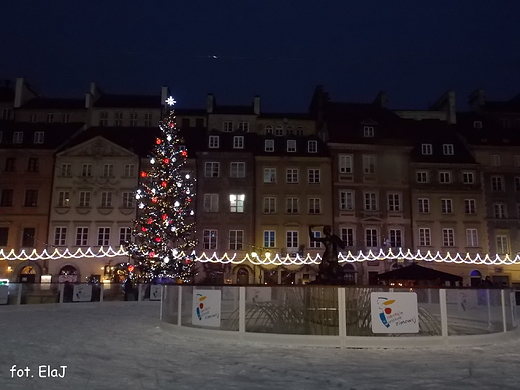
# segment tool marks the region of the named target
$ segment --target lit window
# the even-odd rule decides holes
[[[276,181],[276,168],[264,168],[264,183],[275,183]]]
[[[243,194],[231,194],[229,195],[230,203],[230,212],[244,212],[244,205],[245,195]]]

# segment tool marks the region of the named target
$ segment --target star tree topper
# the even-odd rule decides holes
[[[176,102],[172,96],[169,96],[165,101],[169,106],[173,106]]]

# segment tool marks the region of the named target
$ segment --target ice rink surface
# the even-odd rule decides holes
[[[46,305],[0,306],[0,390],[23,389],[105,389],[286,389],[379,389],[383,390],[392,389],[520,389],[520,341],[481,347],[465,348],[403,350],[377,350],[293,347],[259,344],[241,344],[216,340],[206,340],[181,337],[159,327],[159,302],[107,302],[100,304],[50,304]],[[42,374],[47,376],[47,365],[61,375],[60,366],[66,366],[64,378],[42,378],[39,373],[39,366],[44,366]]]

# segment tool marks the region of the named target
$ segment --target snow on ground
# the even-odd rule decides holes
[[[0,389],[75,389],[209,389],[350,389],[354,390],[371,389],[520,389],[520,381],[517,371],[520,366],[520,341],[483,347],[442,349],[394,350],[379,350],[291,347],[195,339],[178,336],[159,326],[159,302],[106,302],[101,304],[61,304],[10,306],[0,306]],[[40,378],[38,372],[39,365],[67,366],[64,378]],[[10,368],[14,365],[18,368],[29,367],[32,378],[11,378]]]

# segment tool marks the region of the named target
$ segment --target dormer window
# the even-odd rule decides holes
[[[245,132],[249,132],[249,122],[239,122],[238,125],[238,130],[241,131]]]
[[[454,153],[454,149],[453,144],[443,144],[443,154],[446,155],[453,155]]]
[[[364,126],[363,129],[363,136],[366,137],[374,137],[375,135],[374,127],[372,126]]]
[[[44,140],[44,132],[35,132],[34,137],[34,143],[37,144],[43,144]]]
[[[223,124],[223,132],[232,132],[233,130],[233,122],[231,121],[224,121]]]
[[[23,132],[14,132],[13,137],[13,144],[21,144],[23,140]]]
[[[277,136],[283,136],[284,134],[283,126],[279,125],[277,127],[276,125],[275,134]]]
[[[244,137],[242,136],[234,136],[233,139],[233,148],[236,149],[243,149],[244,147]]]
[[[47,113],[46,116],[46,122],[49,123],[53,123],[54,121],[54,114],[52,113]]]
[[[265,146],[264,148],[265,152],[274,152],[274,140],[272,139],[267,139],[269,140],[265,140]]]
[[[473,123],[473,127],[478,129],[482,128],[482,122],[480,121],[474,121]]]
[[[422,155],[432,155],[433,153],[433,151],[432,144],[422,144],[421,147]]]
[[[265,134],[273,134],[273,126],[269,126],[271,125],[265,127]]]
[[[286,130],[286,134],[289,135],[293,135],[294,133],[293,126],[287,126]]]
[[[287,152],[296,152],[296,140],[287,140]]]
[[[317,141],[315,140],[309,140],[308,143],[308,152],[311,153],[317,153]]]
[[[298,136],[302,136],[303,134],[303,128],[300,124],[299,126],[297,126],[295,134]]]
[[[210,134],[209,139],[208,147],[211,148],[219,148],[219,136],[211,136]]]

